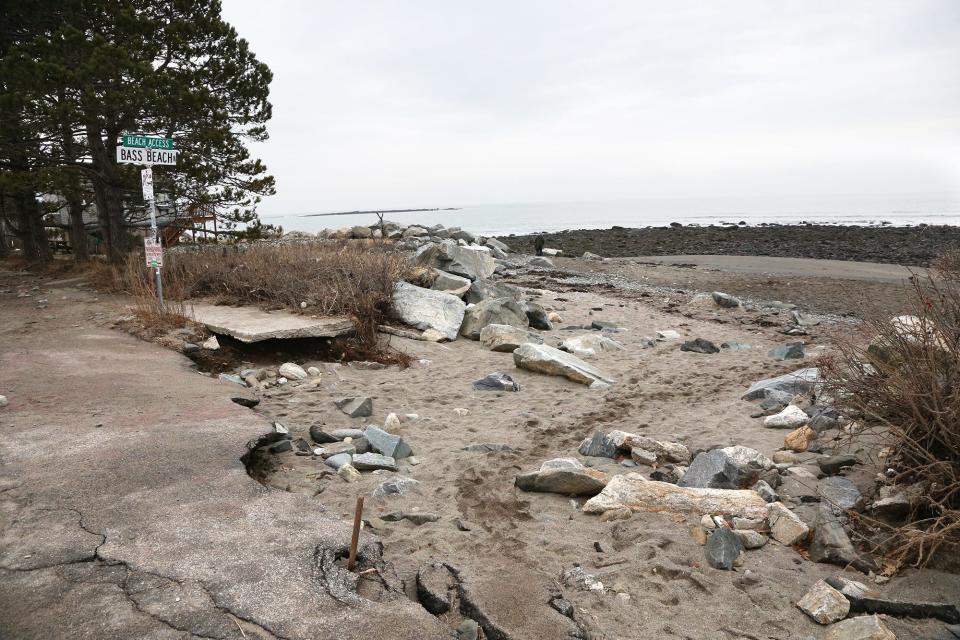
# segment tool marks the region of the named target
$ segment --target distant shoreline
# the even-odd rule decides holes
[[[438,211],[451,211],[460,210],[460,207],[448,207],[446,208],[430,208],[406,209],[365,210],[325,213],[304,214],[300,217],[319,217],[330,216],[353,215],[376,214],[399,213],[431,212]]]
[[[678,255],[730,255],[810,258],[897,264],[908,266],[927,266],[938,256],[950,249],[960,249],[960,227],[947,225],[875,226],[832,224],[771,224],[751,226],[733,224],[722,226],[693,226],[632,228],[584,229],[544,233],[547,248],[561,249],[567,256],[581,256],[586,251],[606,257],[624,257]],[[539,234],[497,235],[515,251],[534,253],[534,240]]]

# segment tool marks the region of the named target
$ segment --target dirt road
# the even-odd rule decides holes
[[[349,527],[305,495],[268,490],[248,476],[240,458],[247,450],[247,443],[272,430],[270,423],[233,403],[216,382],[189,369],[186,357],[108,328],[108,319],[122,310],[74,281],[59,286],[0,272],[0,360],[0,388],[9,401],[0,416],[0,638],[14,640],[69,638],[109,639],[154,638],[440,638],[444,631],[432,616],[404,596],[356,607],[339,601],[327,590],[337,569],[322,564],[323,554],[344,549],[349,539]]]

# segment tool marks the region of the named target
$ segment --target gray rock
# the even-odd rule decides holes
[[[402,520],[406,520],[418,526],[431,522],[439,521],[440,517],[436,514],[424,512],[393,512],[387,514],[381,515],[380,519],[386,522],[398,522]]]
[[[838,473],[843,469],[863,463],[858,456],[851,454],[842,454],[818,459],[817,463],[821,471],[827,475],[834,475]]]
[[[781,502],[776,502],[769,505],[768,516],[771,532],[771,537],[785,545],[793,545],[804,541],[809,533],[809,527],[803,522]]]
[[[595,431],[592,437],[585,439],[581,444],[578,450],[581,455],[588,456],[613,458],[617,452],[617,445],[609,439],[607,435],[600,431]]]
[[[593,330],[615,332],[622,332],[626,330],[624,327],[620,327],[617,323],[603,320],[593,320],[590,325]]]
[[[335,441],[341,441],[348,437],[354,439],[364,437],[364,432],[362,429],[352,428],[342,428],[333,430],[328,434],[333,437]]]
[[[352,417],[369,417],[372,413],[372,400],[367,397],[348,397],[335,401],[336,406],[344,413]]]
[[[745,549],[751,550],[763,547],[769,540],[766,536],[755,530],[740,530],[736,529],[732,531],[739,538]]]
[[[721,349],[727,349],[732,351],[743,350],[748,350],[752,348],[751,344],[735,341],[724,341],[720,346]]]
[[[728,489],[742,489],[750,486],[756,481],[760,470],[749,465],[738,464],[725,452],[721,449],[714,449],[697,455],[677,484],[682,487]]]
[[[504,298],[510,298],[519,301],[521,296],[521,290],[516,286],[501,282],[495,282],[485,279],[474,281],[467,292],[464,296],[464,300],[469,304],[477,304],[487,299]]]
[[[462,324],[466,307],[461,299],[452,294],[423,288],[404,282],[397,282],[394,287],[391,311],[394,317],[409,325],[421,330],[432,329],[440,332],[449,340],[455,340]]]
[[[708,536],[705,548],[705,556],[708,564],[715,569],[726,570],[732,570],[740,555],[744,551],[744,547],[740,539],[734,532],[727,528],[717,528]]]
[[[399,476],[382,482],[376,487],[373,493],[373,497],[403,496],[415,491],[418,491],[420,483],[413,479]]]
[[[474,452],[479,452],[483,453],[503,451],[512,451],[513,449],[510,445],[503,443],[474,443],[468,445],[463,448],[463,451]]]
[[[741,301],[738,299],[728,294],[717,291],[712,293],[712,298],[717,305],[724,308],[735,308],[741,306]]]
[[[586,468],[576,460],[570,459],[557,459],[544,462],[538,471],[526,473],[516,477],[515,486],[524,491],[555,493],[574,496],[592,496],[602,491],[607,482],[607,475],[596,470]]]
[[[506,391],[515,392],[520,391],[520,385],[513,380],[509,375],[499,372],[494,372],[472,383],[474,390],[485,391]]]
[[[478,640],[479,636],[479,626],[478,622],[469,618],[465,618],[461,623],[456,630],[458,640]]]
[[[800,359],[804,357],[804,346],[802,342],[793,342],[775,347],[768,352],[768,356],[776,360]]]
[[[512,352],[521,345],[529,342],[535,344],[544,344],[543,336],[536,332],[508,325],[492,324],[483,327],[480,333],[480,344],[491,351],[500,352]]]
[[[381,469],[395,472],[398,470],[396,461],[393,457],[374,453],[355,454],[352,458],[352,463],[355,468],[362,471]]]
[[[472,284],[470,279],[440,270],[435,270],[437,276],[431,289],[445,292],[458,297],[462,297],[471,288]]]
[[[554,263],[546,257],[539,256],[535,256],[529,260],[528,264],[532,267],[554,269],[555,267]]]
[[[353,456],[349,453],[339,453],[329,457],[324,460],[325,464],[338,471],[342,465],[351,464]]]
[[[780,501],[780,497],[769,483],[763,480],[758,480],[753,488],[766,502],[771,503]]]
[[[561,376],[581,384],[602,386],[611,384],[615,381],[605,373],[570,354],[546,345],[534,345],[529,343],[520,346],[513,354],[516,367],[548,375]]]
[[[356,451],[356,449],[352,442],[336,442],[334,443],[326,444],[322,447],[322,451],[321,455],[324,459],[341,454],[347,454],[352,456]]]
[[[336,442],[343,438],[338,438],[324,431],[320,426],[314,425],[309,428],[309,434],[312,441],[318,444],[322,444]]]
[[[593,334],[586,334],[567,338],[562,341],[559,348],[563,351],[571,353],[580,358],[588,357],[593,357],[604,351],[619,351],[625,349],[622,344],[603,335]]]
[[[835,564],[842,566],[863,566],[860,562],[860,556],[854,547],[841,522],[825,505],[821,505],[816,519],[813,538],[809,547],[810,558],[813,562]]]
[[[489,249],[478,247],[464,247],[445,239],[442,243],[427,245],[417,251],[413,259],[415,263],[426,265],[474,280],[489,278],[494,272],[496,266]]]
[[[292,450],[292,442],[288,439],[284,439],[269,445],[269,451],[274,454],[276,454]]]
[[[818,368],[804,368],[778,377],[761,380],[752,384],[741,398],[745,400],[755,400],[765,397],[767,390],[774,390],[790,394],[791,396],[810,393],[821,381]]]
[[[708,340],[701,338],[696,338],[695,340],[687,341],[682,344],[680,349],[681,351],[708,354],[718,353],[719,351],[715,344]]]
[[[850,611],[850,603],[844,595],[829,585],[823,580],[819,580],[797,603],[797,607],[820,624],[827,625],[844,619]]]
[[[547,314],[543,307],[538,304],[529,302],[524,305],[524,309],[530,326],[535,329],[547,331],[552,330],[552,325],[548,319]]]
[[[823,640],[897,640],[896,635],[887,628],[878,616],[874,615],[852,617],[838,622],[828,628]]]
[[[397,460],[405,458],[413,455],[413,451],[401,436],[391,434],[375,426],[371,425],[366,428],[364,433],[367,440],[372,448],[385,456],[391,457]]]
[[[239,375],[232,374],[221,373],[218,378],[220,381],[229,382],[238,385],[246,387],[246,383]]]
[[[834,513],[839,514],[848,509],[854,509],[862,499],[862,495],[853,482],[846,478],[839,476],[831,476],[819,481],[817,488],[817,492],[821,498],[822,506],[828,506]]]
[[[491,237],[486,239],[483,245],[490,247],[494,247],[500,250],[505,253],[510,253],[510,247],[506,244],[496,238]]]
[[[462,324],[460,328],[460,335],[473,340],[479,340],[481,331],[486,326],[491,324],[506,325],[522,328],[527,328],[529,324],[527,317],[519,302],[511,298],[495,298],[483,300],[465,311]]]
[[[433,615],[440,615],[450,610],[449,592],[459,584],[455,575],[445,563],[435,562],[423,565],[418,570],[416,576],[416,591],[419,602]]]

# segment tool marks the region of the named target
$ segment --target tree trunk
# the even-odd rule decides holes
[[[70,220],[70,226],[69,235],[75,261],[82,262],[89,260],[89,255],[88,238],[83,219],[83,201],[79,198],[72,196],[68,198],[68,208]]]
[[[51,260],[51,252],[45,229],[43,225],[41,208],[32,192],[18,192],[12,198],[15,210],[16,220],[15,233],[23,245],[23,257],[32,262],[45,262]]]
[[[87,125],[87,137],[94,166],[93,183],[100,225],[107,248],[108,260],[112,263],[119,263],[124,261],[130,248],[124,219],[121,192],[122,182],[118,173],[114,153],[116,142],[116,136],[109,136],[112,142],[108,147],[100,136],[100,132],[95,125]]]

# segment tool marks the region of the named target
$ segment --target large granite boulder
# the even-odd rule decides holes
[[[399,282],[395,284],[393,295],[393,315],[403,322],[422,330],[433,329],[440,332],[449,340],[455,340],[462,324],[466,306],[458,297],[445,292],[422,288],[405,282]]]
[[[464,300],[469,304],[475,304],[487,299],[496,298],[512,298],[519,301],[521,296],[521,290],[516,286],[501,282],[496,282],[484,279],[480,279],[473,282],[464,296]]]
[[[497,298],[485,300],[466,309],[460,329],[460,334],[472,340],[479,340],[482,329],[490,324],[507,325],[525,329],[528,325],[528,320],[522,305],[512,298]]]
[[[602,513],[609,510],[627,508],[635,512],[665,512],[704,515],[725,515],[753,519],[763,519],[767,517],[769,505],[755,491],[700,488],[687,488],[668,483],[648,480],[638,473],[629,473],[613,477],[602,492],[583,505],[583,513]]]
[[[496,264],[488,248],[460,246],[454,242],[446,240],[440,243],[426,245],[416,252],[414,256],[414,262],[438,269],[474,280],[489,278],[494,272]]]
[[[526,343],[543,344],[543,337],[539,333],[518,327],[498,324],[490,324],[481,329],[479,340],[482,346],[492,351],[499,352],[512,352],[521,345]]]
[[[578,383],[592,386],[601,387],[612,384],[614,380],[607,374],[572,355],[546,345],[536,345],[527,343],[514,350],[514,362],[517,367],[528,370],[549,375],[561,376]]]
[[[539,470],[523,474],[515,478],[515,485],[521,490],[533,492],[545,492],[576,496],[594,496],[602,490],[608,481],[606,474],[597,470],[585,468],[578,460],[560,458],[546,461],[542,464]]]
[[[472,284],[470,279],[466,278],[437,269],[435,269],[437,276],[432,286],[433,290],[443,291],[459,297],[461,297],[468,291]]]
[[[595,333],[570,337],[562,341],[559,348],[563,351],[569,352],[580,358],[593,357],[604,351],[619,351],[625,349],[622,344],[604,335]]]

